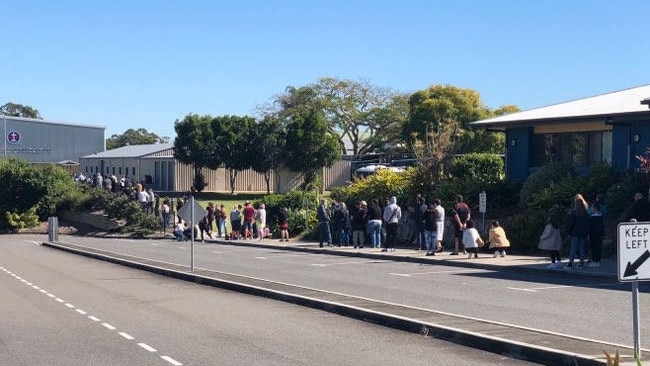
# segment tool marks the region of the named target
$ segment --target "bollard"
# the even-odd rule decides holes
[[[58,217],[49,217],[48,220],[48,241],[53,242],[57,242],[58,240]]]

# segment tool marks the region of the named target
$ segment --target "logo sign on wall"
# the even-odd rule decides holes
[[[10,144],[15,145],[19,144],[21,140],[21,133],[15,130],[10,130],[12,131],[9,131],[6,137],[6,141]]]

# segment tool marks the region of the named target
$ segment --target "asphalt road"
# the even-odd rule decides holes
[[[440,311],[618,344],[633,345],[632,307],[630,285],[590,278],[568,277],[560,274],[520,272],[512,270],[497,271],[368,259],[295,252],[273,249],[197,243],[195,247],[195,267],[243,275],[340,293]],[[188,242],[179,243],[171,240],[132,240],[71,237],[59,237],[62,240],[173,263],[190,265],[190,248]],[[641,339],[650,334],[650,314],[648,286],[643,283],[640,298]]]
[[[451,364],[456,365],[525,365],[529,363],[437,340],[290,304],[193,284],[55,250],[37,245],[42,236],[0,236],[0,325],[0,365],[68,365],[379,365],[401,364],[410,365]],[[171,245],[170,250],[185,252]]]

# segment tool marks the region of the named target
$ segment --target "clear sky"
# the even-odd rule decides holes
[[[302,87],[324,76],[365,81],[402,92],[417,91],[439,83],[477,90],[488,107],[495,108],[509,103],[528,109],[650,83],[650,8],[647,0],[402,0],[398,1],[334,0],[325,1],[253,0],[113,0],[109,1],[67,0],[6,0],[0,2],[0,32],[3,42],[0,57],[0,104],[11,102],[33,106],[47,120],[107,126],[106,138],[130,128],[144,128],[159,135],[175,138],[174,123],[189,113],[217,115],[255,115],[255,107],[268,102],[288,86]]]

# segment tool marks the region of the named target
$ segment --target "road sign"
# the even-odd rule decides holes
[[[617,243],[618,249],[618,278],[620,282],[650,280],[650,249],[650,222],[626,222],[618,224],[618,239]]]
[[[481,213],[485,213],[486,211],[486,202],[487,204],[486,192],[484,191],[480,193],[479,194],[479,212]]]

